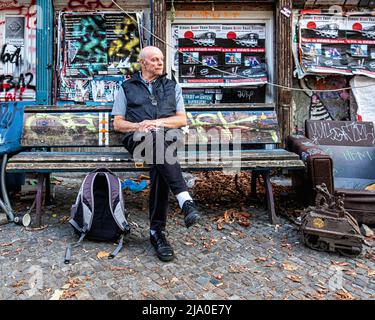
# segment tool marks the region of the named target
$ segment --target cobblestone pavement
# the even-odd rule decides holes
[[[78,190],[78,183],[64,182],[56,188],[56,204],[45,209],[44,220],[48,227],[33,232],[12,224],[0,226],[0,299],[236,299],[375,299],[375,248],[366,247],[360,257],[354,259],[308,249],[300,243],[296,226],[284,218],[280,226],[269,225],[264,209],[251,207],[245,209],[251,214],[249,227],[240,226],[237,222],[224,224],[222,230],[218,230],[215,220],[228,208],[214,209],[201,208],[204,213],[202,225],[186,230],[177,209],[173,209],[168,224],[169,238],[177,257],[173,262],[163,263],[158,260],[148,238],[147,197],[138,195],[126,195],[126,206],[131,211],[132,233],[124,249],[114,260],[98,259],[98,252],[110,252],[115,246],[109,243],[98,243],[87,241],[73,252],[71,265],[64,265],[63,258],[66,244],[77,239],[71,228],[66,222],[71,204]],[[31,203],[18,202],[15,206],[18,210],[26,210],[25,206]]]

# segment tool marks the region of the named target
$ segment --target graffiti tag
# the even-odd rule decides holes
[[[20,47],[16,48],[16,49],[13,53],[7,52],[8,44],[4,44],[0,54],[0,60],[3,64],[8,63],[15,64],[15,65],[17,68],[20,64],[22,59],[21,54],[21,49]]]
[[[0,75],[0,94],[4,92],[5,94],[5,101],[14,101],[18,100],[22,101],[24,92],[28,89],[36,91],[36,86],[31,84],[33,81],[34,77],[32,73],[29,72],[24,74],[22,72],[18,78],[11,75]]]
[[[111,8],[115,5],[111,2],[107,5],[101,1],[99,0],[93,1],[95,0],[69,0],[67,7],[72,10],[86,10],[105,9]]]
[[[374,128],[370,129],[364,124],[354,122],[343,125],[332,124],[328,122],[314,122],[309,124],[309,128],[311,131],[311,136],[314,143],[319,143],[319,140],[329,140],[333,142],[347,142],[358,143],[362,141],[369,141],[375,144],[375,137]]]

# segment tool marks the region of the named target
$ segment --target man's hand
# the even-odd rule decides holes
[[[149,131],[158,128],[156,127],[160,127],[160,122],[156,120],[145,120],[139,123],[138,122],[139,127],[138,131],[144,132],[148,132]]]

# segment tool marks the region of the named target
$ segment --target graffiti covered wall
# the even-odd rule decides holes
[[[2,0],[0,4],[0,102],[17,101],[30,101],[35,100],[36,53],[36,0],[23,1],[22,4],[12,0]]]
[[[334,90],[349,87],[349,80],[347,77],[339,75],[333,75],[324,77],[309,76],[299,81],[294,81],[294,87],[303,89],[307,89],[304,91],[295,91],[293,95],[294,101],[294,117],[295,131],[302,134],[304,133],[305,124],[305,120],[351,120],[350,109],[350,92],[347,90],[341,91],[319,92],[314,92],[310,90]]]

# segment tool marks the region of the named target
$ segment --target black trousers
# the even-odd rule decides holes
[[[148,159],[149,164],[151,165],[150,172],[150,189],[149,206],[150,228],[152,230],[161,231],[165,230],[169,205],[168,204],[170,190],[175,195],[188,190],[184,179],[182,175],[182,171],[180,165],[177,161],[171,165],[166,159],[166,151],[174,141],[169,141],[163,139],[164,148],[161,148],[160,141],[156,144],[157,134],[155,131],[151,131],[146,139],[138,140],[140,139],[134,139],[134,134],[127,134],[123,141],[125,148],[134,156],[134,152],[138,153],[144,147],[146,152],[147,152],[146,148],[151,148],[153,157],[152,160]],[[177,149],[174,149],[174,157],[176,157]],[[135,150],[140,146],[139,150]],[[160,139],[160,134],[158,138]]]

